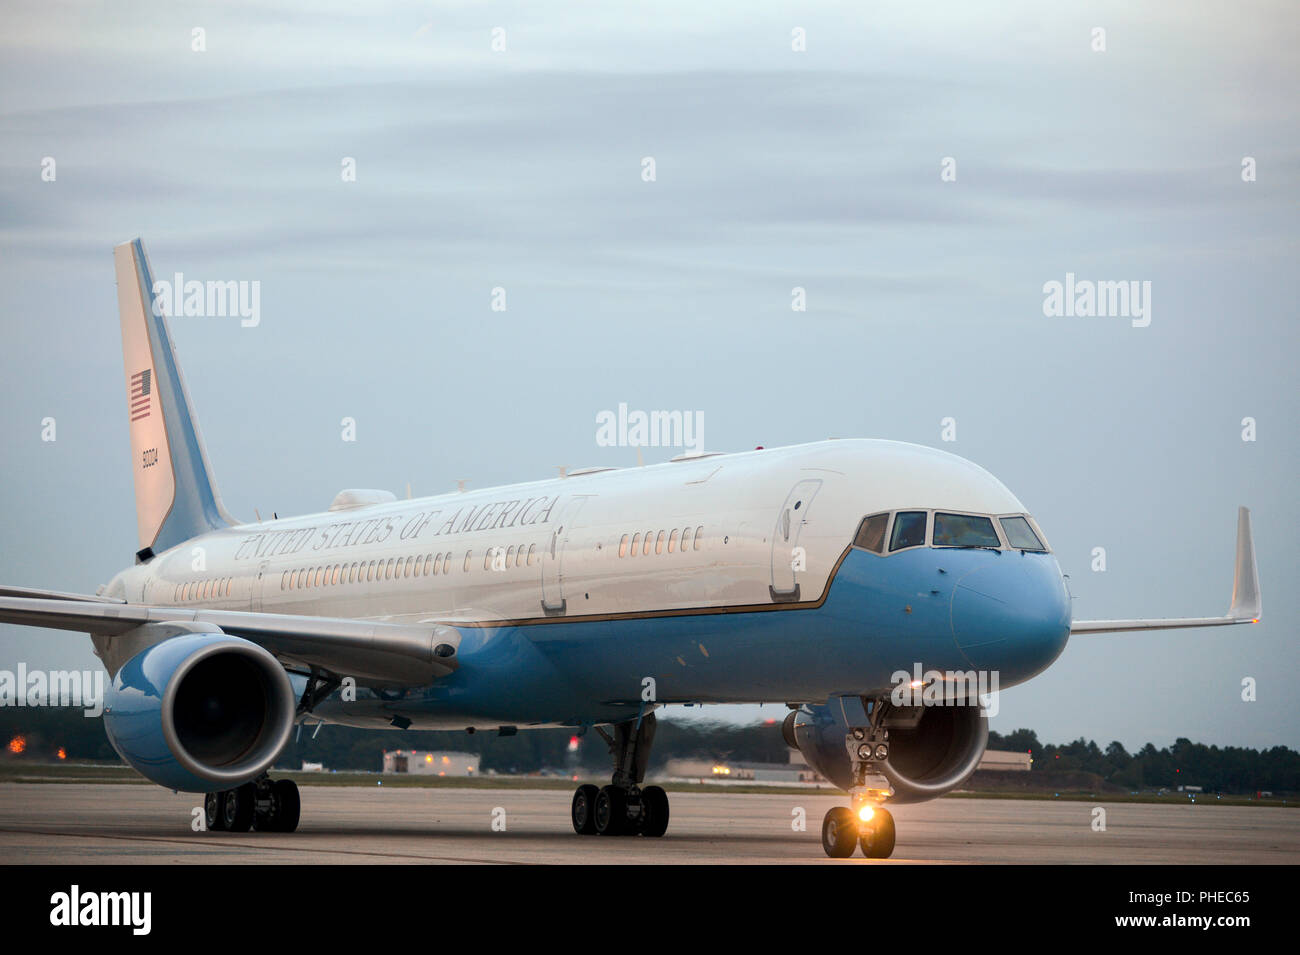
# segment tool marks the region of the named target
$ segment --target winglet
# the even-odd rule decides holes
[[[1263,613],[1249,509],[1243,506],[1239,508],[1233,591],[1228,616],[1236,620],[1258,621]]]
[[[1261,616],[1261,598],[1249,508],[1239,507],[1236,551],[1232,599],[1227,614],[1220,617],[1105,620],[1076,620],[1071,623],[1071,634],[1130,632],[1208,627],[1241,624],[1257,623]]]

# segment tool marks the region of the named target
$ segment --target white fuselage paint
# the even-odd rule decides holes
[[[994,476],[960,457],[922,446],[856,438],[718,456],[367,506],[245,525],[203,534],[115,577],[109,594],[161,606],[206,607],[394,621],[471,623],[540,618],[563,602],[565,617],[768,604],[794,580],[804,601],[817,599],[863,516],[884,510],[939,508],[988,514],[1024,513],[1024,507]],[[452,522],[453,516],[496,503],[498,511],[465,527]],[[403,576],[357,579],[373,564],[387,568],[403,560]],[[511,549],[504,569],[484,569],[485,554],[491,549]],[[438,574],[414,571],[415,558],[443,555]],[[620,541],[641,534],[638,554],[619,557]],[[788,522],[783,512],[811,492],[812,503],[792,511]],[[803,570],[791,571],[794,546],[802,548]],[[690,549],[679,547],[682,529],[692,529]],[[674,528],[679,537],[671,554],[666,544]],[[654,535],[649,554],[643,552],[646,533]],[[663,551],[655,552],[660,531],[665,534]]]

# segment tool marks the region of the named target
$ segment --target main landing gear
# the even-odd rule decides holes
[[[590,784],[579,786],[575,792],[571,808],[571,821],[576,832],[583,835],[598,834],[608,836],[624,835],[663,836],[669,823],[669,802],[666,792],[659,786],[642,787],[656,725],[655,715],[651,712],[638,719],[614,725],[612,737],[599,727],[594,727],[609,745],[614,767],[611,784],[600,788]]]
[[[826,854],[833,858],[848,858],[860,846],[864,856],[871,858],[888,858],[894,850],[896,832],[893,817],[882,805],[891,792],[887,779],[879,773],[877,764],[888,759],[888,731],[883,725],[884,706],[878,703],[870,709],[870,725],[851,727],[846,735],[846,744],[852,767],[854,785],[849,791],[853,807],[835,807],[826,813],[822,828],[822,843]]]
[[[250,829],[266,832],[294,832],[298,826],[300,815],[300,799],[297,785],[291,780],[283,779],[273,781],[265,775],[234,789],[206,794],[204,802],[205,822],[208,829],[214,831],[246,832]]]

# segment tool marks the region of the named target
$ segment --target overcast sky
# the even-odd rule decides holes
[[[4,320],[0,582],[89,593],[131,560],[136,540],[111,246],[140,234],[158,276],[261,282],[260,325],[213,317],[174,320],[175,339],[226,505],[240,518],[321,510],[345,486],[425,493],[548,477],[556,465],[635,464],[635,452],[595,444],[596,413],[618,407],[701,411],[709,450],[741,450],[841,436],[885,437],[944,447],[996,473],[1038,517],[1071,580],[1077,618],[1222,614],[1229,600],[1237,504],[1253,507],[1265,613],[1258,627],[1076,638],[1049,672],[1003,695],[994,729],[1035,728],[1041,738],[1300,746],[1296,590],[1298,499],[1296,262],[1300,156],[1296,105],[1300,13],[1294,3],[821,5],[496,3],[8,3],[0,51],[0,313]],[[1151,282],[1150,319],[1045,317],[1043,284],[1078,279]],[[0,627],[0,669],[95,666],[85,636]],[[342,417],[357,419],[357,442],[340,440]],[[1240,700],[1245,677],[1258,680],[1258,702]],[[1092,548],[1106,548],[1107,571],[1091,571]],[[57,419],[57,441],[41,441],[43,418]],[[792,288],[806,289],[807,311],[791,311]],[[956,442],[940,440],[944,417],[956,419]],[[1257,441],[1242,441],[1244,417],[1256,419]],[[490,309],[496,287],[506,289],[507,311]],[[743,719],[778,711],[725,710]]]

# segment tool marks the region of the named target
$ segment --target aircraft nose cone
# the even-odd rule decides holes
[[[1054,559],[1050,556],[1012,553],[990,555],[991,561],[963,576],[954,587],[951,606],[951,624],[955,642],[972,667],[979,670],[998,671],[1002,687],[1027,680],[1050,665],[1061,654],[1069,637],[1070,611],[1067,593]]]

